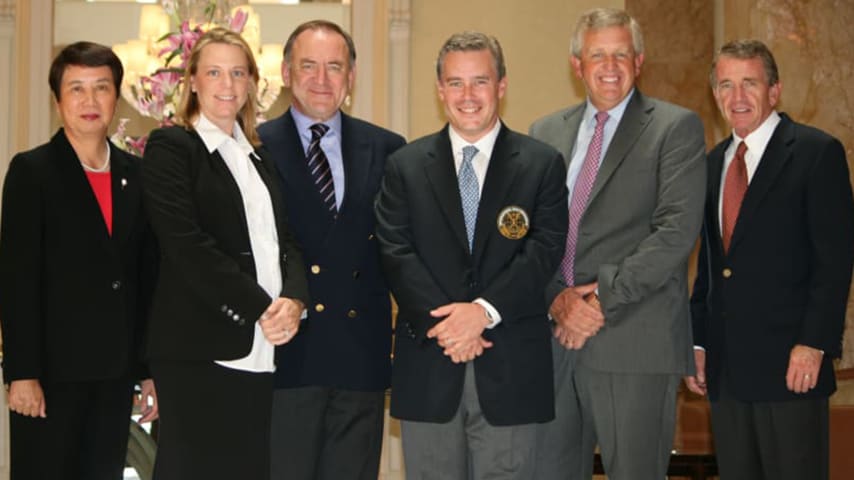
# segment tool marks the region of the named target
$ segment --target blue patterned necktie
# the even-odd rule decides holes
[[[472,160],[478,152],[477,148],[469,144],[462,149],[463,155],[463,160],[458,175],[458,180],[469,248],[471,253],[473,247],[473,239],[480,194],[478,181],[472,164]]]
[[[320,123],[309,126],[312,134],[307,153],[308,166],[312,177],[324,203],[328,210],[335,216],[337,215],[336,201],[332,174],[328,160],[320,145],[321,139],[329,129],[327,125]]]

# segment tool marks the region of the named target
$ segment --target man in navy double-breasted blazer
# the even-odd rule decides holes
[[[281,75],[294,94],[291,108],[283,115],[258,127],[264,146],[273,154],[288,207],[289,222],[302,246],[312,302],[308,307],[308,314],[294,340],[278,349],[271,438],[272,478],[294,480],[335,479],[377,479],[382,441],[384,394],[390,382],[391,312],[389,292],[380,270],[374,230],[373,200],[379,188],[386,157],[405,143],[403,137],[340,112],[355,78],[355,48],[351,37],[333,22],[311,21],[297,27],[286,43]]]

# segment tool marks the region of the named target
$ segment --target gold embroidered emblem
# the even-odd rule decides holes
[[[517,206],[508,206],[501,211],[498,216],[497,226],[500,233],[505,237],[512,240],[517,240],[523,238],[527,233],[529,229],[529,218],[527,213],[521,208]]]

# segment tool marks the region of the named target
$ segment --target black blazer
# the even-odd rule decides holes
[[[245,212],[239,189],[219,152],[209,153],[198,133],[179,127],[169,127],[152,131],[145,150],[143,165],[145,204],[153,228],[161,247],[160,273],[151,309],[147,353],[153,359],[208,360],[230,360],[246,356],[251,348],[255,322],[273,300],[257,283]],[[263,149],[255,149],[261,160],[253,162],[269,191],[277,221],[283,288],[281,296],[296,298],[308,304],[308,295],[301,253],[287,226],[284,208],[271,172],[272,165]]]
[[[410,421],[448,422],[457,410],[463,390],[465,364],[453,364],[434,340],[428,340],[424,335],[437,321],[428,312],[449,302],[468,302],[481,297],[492,304],[502,316],[502,322],[483,336],[495,345],[474,361],[477,390],[485,417],[492,425],[509,425],[548,421],[554,417],[553,377],[549,327],[543,290],[558,267],[564,251],[568,217],[565,184],[566,173],[562,157],[554,148],[501,126],[484,181],[475,230],[473,255],[468,248],[456,171],[447,129],[418,140],[397,151],[389,158],[376,207],[377,229],[383,265],[399,308],[393,372],[391,409],[393,416]],[[527,213],[529,231],[515,240],[498,232],[501,212],[512,205]]]
[[[698,274],[692,297],[692,313],[695,343],[706,348],[706,370],[710,399],[717,399],[722,372],[726,370],[728,392],[742,401],[779,401],[799,398],[828,396],[836,389],[831,359],[841,356],[841,340],[854,256],[854,204],[844,149],[839,141],[816,129],[794,122],[783,113],[782,119],[772,136],[745,195],[728,254],[723,253],[718,211],[724,153],[732,138],[718,144],[708,157],[708,191]],[[795,394],[786,388],[786,375],[791,347],[802,344],[826,351],[816,388],[804,394]]]
[[[387,156],[406,143],[401,136],[341,113],[341,147],[345,176],[344,198],[336,220],[325,206],[309,172],[303,147],[292,115],[288,112],[259,126],[259,133],[276,166],[288,212],[289,223],[303,249],[304,260],[308,268],[309,291],[314,304],[309,307],[307,320],[303,321],[298,334],[292,341],[277,348],[277,364],[284,365],[276,373],[276,386],[280,388],[314,385],[365,391],[385,390],[390,384],[391,314],[389,291],[379,265],[373,208]]]
[[[14,157],[8,170],[3,191],[2,225],[0,229],[0,320],[2,324],[5,382],[22,379],[38,379],[42,381],[82,381],[120,378],[129,375],[139,364],[138,349],[156,264],[156,248],[142,209],[138,159],[110,144],[113,220],[112,236],[108,233],[100,207],[77,156],[63,131],[59,130],[48,143]]]

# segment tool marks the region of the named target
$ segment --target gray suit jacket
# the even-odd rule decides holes
[[[693,371],[692,335],[688,300],[687,261],[698,236],[703,211],[706,173],[703,125],[696,114],[683,108],[645,96],[635,89],[604,157],[584,215],[580,222],[575,267],[576,285],[599,281],[599,294],[606,325],[579,351],[579,362],[593,369],[611,372],[685,374]],[[569,163],[586,102],[538,120],[531,126],[530,134],[558,149]],[[545,290],[548,304],[567,286],[558,272]]]

